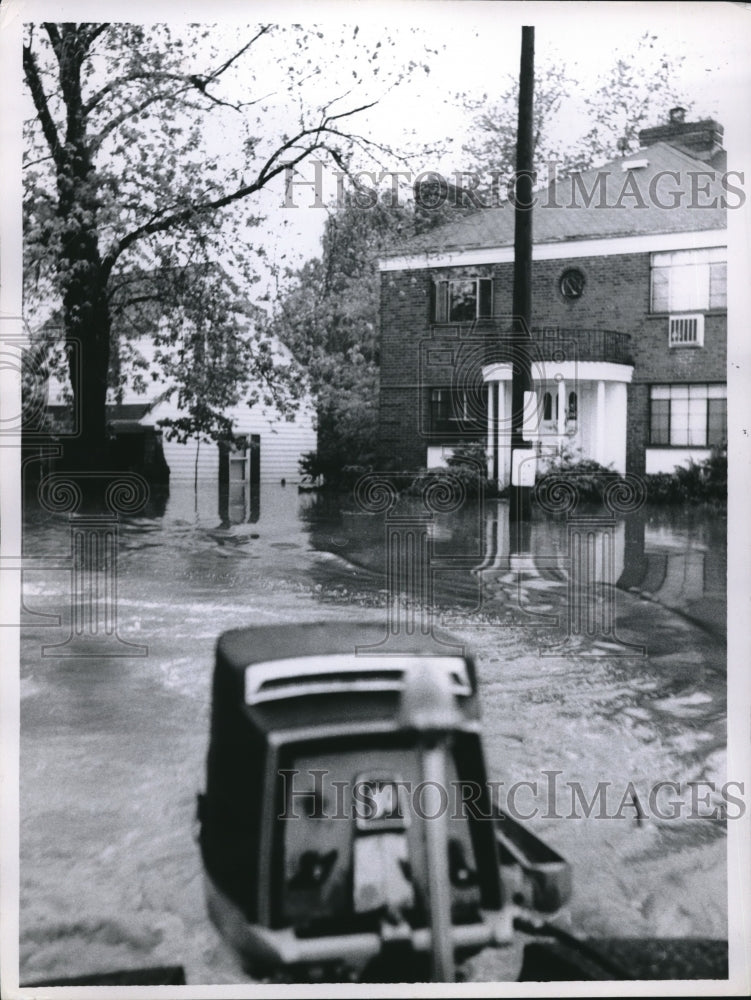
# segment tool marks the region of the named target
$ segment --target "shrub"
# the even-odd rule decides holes
[[[313,451],[302,455],[299,462],[299,467],[303,476],[308,478],[315,485],[336,491],[349,491],[361,477],[372,469],[372,462],[365,464],[342,464],[341,456],[327,454],[321,451]]]
[[[700,462],[690,461],[686,466],[677,466],[673,473],[659,473],[646,476],[647,493],[648,501],[656,503],[725,503],[727,499],[727,449],[724,443],[713,448],[709,457]]]
[[[488,460],[485,445],[481,442],[468,442],[456,446],[446,460],[450,469],[464,467],[477,469],[479,473],[487,479],[487,468]]]
[[[575,452],[568,446],[553,458],[541,461],[538,465],[536,483],[546,480],[550,481],[554,478],[570,479],[577,489],[580,499],[585,502],[603,502],[604,492],[608,485],[619,478],[619,474],[610,466],[605,466],[591,459],[582,458],[581,448]]]
[[[429,486],[443,483],[457,483],[464,497],[476,497],[489,494],[493,488],[488,479],[487,470],[487,457],[484,445],[479,442],[469,442],[457,446],[446,460],[447,466],[420,470],[406,491],[410,495],[419,495]]]

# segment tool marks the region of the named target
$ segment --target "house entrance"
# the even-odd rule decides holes
[[[259,434],[237,435],[232,441],[219,441],[219,516],[224,524],[256,523],[260,516],[260,467],[261,439]]]

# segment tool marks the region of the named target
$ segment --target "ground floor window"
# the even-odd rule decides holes
[[[558,420],[559,410],[558,395],[546,391],[543,395],[542,408],[544,421]],[[576,392],[571,391],[568,395],[568,402],[566,412],[566,421],[576,421],[578,414],[578,402]]]
[[[709,384],[684,384],[680,385],[652,385],[650,391],[650,445],[711,447],[723,443],[727,437],[727,393],[725,385]]]
[[[551,392],[545,392],[543,398],[543,420],[550,421],[553,419],[553,398]],[[558,410],[558,402],[556,396],[555,405],[555,415],[557,420]]]
[[[450,388],[435,388],[431,390],[430,401],[430,430],[436,432],[448,432],[459,433],[467,430],[486,429],[487,423],[487,405],[484,386],[481,391],[476,393]]]
[[[569,392],[568,401],[568,408],[567,419],[571,421],[576,421],[578,416],[578,401],[576,392]]]

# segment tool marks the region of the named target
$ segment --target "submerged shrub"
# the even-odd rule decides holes
[[[709,456],[701,462],[691,460],[686,466],[677,466],[673,472],[652,474],[645,477],[648,500],[655,503],[725,503],[727,499],[727,446],[723,444],[713,448]]]
[[[584,502],[600,503],[604,501],[605,492],[609,485],[621,478],[611,465],[605,466],[592,459],[583,458],[580,449],[576,452],[567,447],[555,456],[539,461],[536,479],[536,489],[544,484],[548,488],[557,478],[569,482],[575,486],[580,500]]]
[[[487,457],[485,446],[478,441],[458,445],[446,459],[447,465],[420,470],[406,491],[410,495],[418,495],[431,488],[438,491],[435,496],[445,496],[447,505],[450,490],[464,498],[486,495],[494,491],[495,487],[488,479],[487,466]]]

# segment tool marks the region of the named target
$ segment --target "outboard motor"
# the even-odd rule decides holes
[[[566,901],[571,883],[567,863],[528,831],[493,806],[482,751],[475,667],[470,655],[436,652],[436,643],[417,640],[402,654],[377,652],[384,631],[374,625],[323,624],[245,628],[224,633],[217,644],[205,794],[199,796],[200,841],[210,916],[252,976],[296,981],[377,979],[454,981],[455,964],[486,946],[510,944],[520,906],[551,913]]]

